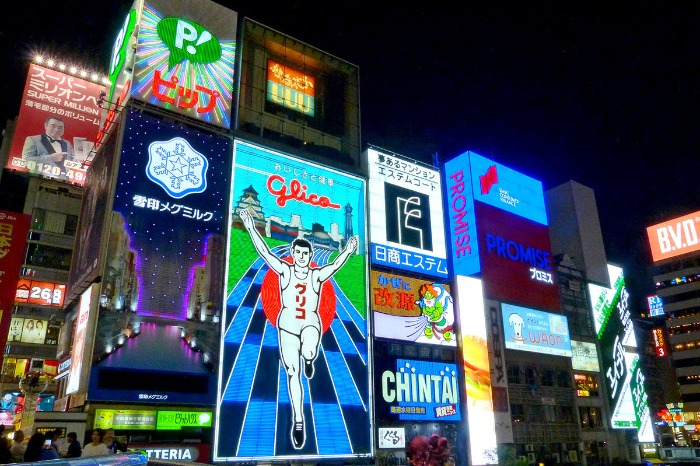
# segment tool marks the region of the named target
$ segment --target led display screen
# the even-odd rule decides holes
[[[139,25],[138,42],[135,58],[132,98],[144,101],[185,116],[226,128],[230,127],[236,41],[237,13],[208,0],[187,1],[149,0],[144,3]]]
[[[608,264],[608,272],[610,280],[610,288],[594,284],[588,284],[597,335],[599,341],[604,374],[612,409],[612,428],[617,429],[636,428],[640,442],[653,442],[654,438],[648,404],[648,399],[644,385],[644,375],[641,370],[633,324],[629,307],[629,294],[626,289],[623,272],[621,268]]]
[[[48,320],[13,317],[10,324],[10,328],[8,334],[8,342],[14,342],[16,341],[24,343],[42,344],[46,344],[46,340],[48,327]]]
[[[647,233],[649,240],[653,261],[656,262],[681,255],[700,250],[700,240],[698,234],[700,219],[700,210],[693,213],[651,226],[647,228]]]
[[[24,303],[36,305],[42,305],[58,307],[62,307],[64,302],[66,287],[65,285],[51,282],[42,282],[25,279],[20,279],[18,282],[15,297],[15,302],[20,303]]]
[[[98,104],[99,94],[105,90],[103,86],[59,71],[42,67],[31,63],[6,168],[13,170],[35,174],[80,185],[84,185],[86,174],[85,160],[90,157],[99,131],[102,111]]]
[[[15,292],[21,267],[24,262],[26,250],[26,242],[31,219],[30,215],[4,211],[0,211],[0,347],[4,348],[12,316],[12,309],[14,304]]]
[[[572,369],[577,370],[596,372],[600,371],[597,348],[594,343],[583,342],[574,340],[571,340],[572,360]]]
[[[469,465],[498,464],[496,431],[492,390],[490,361],[487,344],[487,322],[483,288],[481,280],[469,277],[455,276],[455,283],[457,309],[461,328],[461,347],[464,369],[464,381],[466,388],[466,397],[465,404],[468,408],[469,438]]]
[[[505,332],[505,346],[509,349],[554,355],[571,357],[572,353],[567,316],[549,313],[504,303],[502,307],[503,325]]]
[[[441,278],[447,278],[446,252],[441,190],[441,177],[439,171],[407,161],[399,157],[369,149],[367,153],[369,169],[369,190],[371,215],[372,221],[370,226],[371,244],[371,262],[375,264]]]
[[[306,74],[272,60],[268,59],[267,64],[267,92],[266,97],[267,101],[289,108],[307,115],[313,117],[315,113],[315,82],[314,78]]]
[[[374,321],[375,337],[438,345],[457,346],[454,322],[454,306],[448,285],[384,272],[372,271],[370,292]]]
[[[479,253],[479,244],[477,240],[477,229],[468,153],[464,153],[446,163],[444,168],[445,190],[445,201],[448,218],[451,258],[453,274],[467,276],[478,273],[481,269]]]
[[[560,304],[555,271],[556,267],[552,258],[548,227],[524,218],[516,216],[478,201],[475,206],[476,215],[479,223],[478,241],[482,267],[482,274],[486,295],[491,298],[520,305],[555,311],[560,310]]]
[[[214,461],[230,461],[248,458],[348,457],[371,454],[368,360],[367,284],[365,214],[365,185],[362,179],[255,146],[236,141],[233,191],[231,197],[230,241],[227,274],[227,295],[223,326],[220,378]]]
[[[543,225],[548,225],[545,207],[543,190],[541,182],[470,151],[469,156],[471,171],[471,181],[475,200],[495,207]]]
[[[127,110],[112,215],[109,225],[107,253],[101,283],[100,318],[95,338],[94,363],[90,376],[90,399],[158,402],[205,403],[208,399],[213,405],[216,380],[214,373],[217,361],[221,312],[223,305],[223,276],[226,215],[226,201],[229,187],[231,140]]]
[[[388,356],[375,359],[375,397],[377,418],[384,421],[458,421],[462,418],[459,404],[460,392],[458,383],[457,366],[450,363],[413,360]]]
[[[652,317],[662,315],[664,315],[664,311],[662,298],[657,295],[647,296],[647,301],[649,312],[649,316]]]

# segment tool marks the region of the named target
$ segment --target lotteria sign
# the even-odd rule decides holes
[[[453,159],[445,164],[444,174],[445,186],[445,200],[448,218],[451,257],[454,274],[466,276],[476,274],[481,270],[479,255],[479,245],[477,238],[476,218],[474,208],[474,203],[469,163],[468,152]]]
[[[459,421],[461,418],[459,406],[459,390],[456,364],[441,363],[404,359],[394,359],[389,357],[377,362],[376,390],[377,396],[377,416],[382,420],[423,421]]]

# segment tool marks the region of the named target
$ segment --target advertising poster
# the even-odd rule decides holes
[[[0,211],[0,348],[4,348],[11,322],[15,295],[21,267],[24,262],[26,250],[26,243],[31,219],[30,215],[5,211]]]
[[[84,194],[71,263],[68,288],[69,302],[77,298],[98,276],[100,271],[102,244],[105,226],[108,222],[108,214],[112,199],[112,189],[115,172],[115,163],[119,131],[115,130],[95,157],[88,171]]]
[[[652,295],[647,297],[647,303],[650,317],[653,317],[665,314],[663,304],[662,298],[657,295]]]
[[[84,184],[86,176],[86,169],[84,162],[92,158],[92,153],[100,126],[102,110],[98,105],[100,93],[106,91],[102,85],[54,70],[31,64],[29,71],[6,169],[39,175],[80,185]]]
[[[574,370],[578,370],[594,372],[600,372],[600,368],[596,346],[594,343],[583,342],[574,340],[571,340],[572,354],[572,367]]]
[[[267,89],[266,100],[283,106],[313,117],[315,113],[315,82],[314,78],[306,74],[269,59],[267,61]]]
[[[41,305],[59,307],[63,306],[66,290],[66,285],[49,282],[42,282],[25,279],[19,279],[15,297],[15,302],[20,303],[25,303],[35,305]]]
[[[472,190],[471,175],[469,164],[469,151],[445,163],[444,171],[445,187],[445,201],[447,212],[449,231],[451,258],[452,268],[455,275],[469,276],[478,273],[481,269],[479,251],[479,243],[477,239],[477,227],[474,206],[474,194]]]
[[[482,274],[486,295],[491,298],[524,306],[556,311],[560,310],[560,303],[555,272],[556,267],[552,258],[548,227],[477,201],[475,208],[479,226],[478,242],[482,267]]]
[[[152,410],[124,410],[102,409],[96,409],[95,414],[94,427],[104,429],[127,430],[152,430],[156,429],[157,412]]]
[[[255,146],[236,141],[233,193],[231,197],[231,226],[228,262],[226,307],[223,322],[219,392],[214,461],[235,461],[243,458],[272,459],[333,457],[338,459],[371,455],[368,343],[369,329],[367,314],[367,239],[365,229],[365,185],[363,179]]]
[[[237,13],[208,0],[185,1],[149,0],[144,3],[140,20],[133,78],[132,97],[188,117],[226,128],[231,127],[231,113],[236,41]]]
[[[229,185],[231,140],[129,110],[127,111],[111,221],[108,225],[108,243],[100,290],[100,319],[97,329],[90,382],[90,400],[111,400],[213,404],[216,387],[215,370],[218,358],[220,319],[223,300],[224,243]]]
[[[651,226],[647,228],[647,233],[651,250],[653,261],[656,262],[700,250],[700,239],[698,235],[698,230],[700,230],[700,210],[693,213]]]
[[[497,444],[513,443],[513,432],[509,399],[507,373],[505,360],[504,331],[501,325],[501,318],[500,303],[490,300],[485,300],[486,307],[487,343],[491,376],[491,384],[493,407],[496,428]]]
[[[505,346],[509,349],[545,354],[571,357],[572,353],[567,316],[549,313],[504,303],[502,306],[503,326],[505,330]]]
[[[463,359],[466,398],[465,402],[469,436],[469,465],[498,464],[496,431],[492,389],[490,359],[487,344],[487,322],[483,288],[481,280],[469,277],[455,276],[455,293],[461,333],[460,346]]]
[[[457,339],[454,321],[454,304],[447,285],[385,272],[372,271],[370,292],[374,321],[375,337],[438,345],[457,346]]]
[[[472,152],[469,152],[470,157],[471,177],[474,200],[485,203],[502,210],[533,221],[542,225],[548,225],[546,214],[543,190],[541,182]]]
[[[612,414],[611,424],[613,429],[621,429],[636,428],[639,442],[654,442],[654,437],[648,405],[648,399],[644,386],[644,375],[641,371],[636,341],[629,304],[629,294],[626,288],[622,269],[608,264],[608,270],[611,288],[589,283],[589,289],[598,339],[600,343],[601,358]]]
[[[444,279],[447,278],[445,231],[443,218],[441,176],[438,170],[413,163],[396,156],[379,152],[374,149],[368,149],[370,215],[372,219],[371,226],[371,263]]]
[[[92,305],[93,285],[88,288],[80,297],[78,315],[73,337],[73,343],[71,355],[71,364],[69,371],[66,387],[66,394],[70,394],[78,392],[81,388],[81,381],[83,370],[83,365],[86,358],[85,348],[87,339],[88,325]]]

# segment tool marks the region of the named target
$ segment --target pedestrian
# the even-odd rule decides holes
[[[83,448],[82,452],[81,457],[90,457],[105,456],[110,454],[110,452],[106,445],[103,443],[104,437],[103,431],[99,428],[93,430],[91,434],[91,443],[86,444]]]
[[[44,434],[37,432],[31,436],[28,442],[24,457],[24,462],[34,462],[54,459],[58,459],[59,457],[55,450],[50,447],[46,442],[46,437]]]
[[[115,432],[113,428],[109,428],[105,430],[103,443],[106,445],[112,454],[116,454],[118,451],[122,452],[126,452],[126,445],[119,442],[115,439]]]
[[[19,430],[14,433],[14,441],[10,449],[13,461],[14,462],[23,462],[25,452],[28,445],[24,442],[25,438],[24,430]]]
[[[71,432],[67,434],[67,439],[68,447],[66,452],[65,457],[68,458],[80,457],[82,450],[80,442],[77,439],[77,432]]]

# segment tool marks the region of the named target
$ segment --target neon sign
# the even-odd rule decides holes
[[[315,112],[315,100],[314,96],[315,82],[313,78],[305,74],[276,62],[268,59],[267,90],[267,100],[313,117]]]

